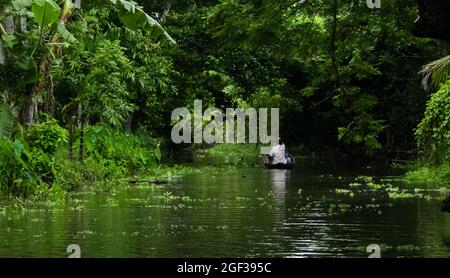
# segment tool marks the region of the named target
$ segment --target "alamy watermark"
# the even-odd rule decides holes
[[[261,154],[268,154],[272,146],[278,142],[279,134],[279,108],[270,108],[270,134],[268,134],[268,108],[262,108],[258,109],[250,108],[244,110],[240,108],[227,108],[225,113],[219,109],[215,108],[210,108],[203,112],[202,104],[202,100],[195,100],[193,118],[190,111],[185,107],[175,109],[172,113],[171,120],[177,122],[172,129],[171,136],[173,142],[177,144],[184,143],[192,143],[199,144],[204,143],[211,144],[215,143],[220,144],[224,143],[231,144],[239,143],[237,144],[250,143],[255,144],[259,143],[264,144],[269,144],[269,146],[261,148]],[[248,126],[248,134],[246,130]],[[248,118],[248,125],[246,120]]]
[[[68,258],[81,258],[81,249],[79,245],[75,244],[71,244],[67,246],[66,251],[69,255]]]
[[[372,244],[368,246],[367,245],[366,252],[370,254],[368,258],[381,258],[381,249],[380,245],[376,244]]]
[[[378,9],[382,8],[381,7],[381,0],[367,0],[367,7],[371,9],[377,8]]]

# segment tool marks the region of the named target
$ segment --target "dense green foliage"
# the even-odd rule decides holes
[[[407,172],[403,179],[405,181],[409,183],[415,184],[428,185],[445,185],[448,189],[450,177],[450,167],[447,163],[442,165],[433,167],[434,166],[419,166],[414,168],[414,170]]]
[[[7,139],[0,139],[0,188],[2,193],[7,193],[16,196],[27,196],[33,193],[39,183],[39,178],[31,168],[30,163],[31,159],[31,155],[24,144],[19,140],[12,141]]]
[[[222,107],[234,105],[261,107],[268,106],[277,106],[281,108],[282,118],[282,132],[288,143],[305,145],[310,150],[333,150],[337,148],[357,154],[380,152],[393,156],[414,146],[413,130],[420,121],[428,94],[420,88],[418,72],[422,64],[439,57],[445,53],[445,46],[426,40],[413,37],[409,31],[418,13],[413,1],[390,1],[383,4],[384,8],[378,11],[369,10],[363,2],[339,2],[334,15],[333,1],[307,1],[300,3],[285,1],[195,1],[193,5],[174,4],[167,20],[166,26],[180,46],[175,53],[176,69],[183,74],[179,81],[191,100],[196,97]],[[332,23],[335,14],[337,21],[336,26]]]
[[[149,107],[158,105],[152,98],[161,91],[168,91],[170,86],[171,62],[157,56],[158,41],[163,40],[171,43],[175,42],[159,24],[132,1],[119,0],[103,1],[90,1],[81,9],[74,7],[71,1],[35,0],[1,1],[0,15],[2,39],[0,45],[0,94],[2,103],[0,107],[1,157],[1,171],[0,192],[8,196],[46,195],[54,190],[79,188],[89,182],[107,182],[110,176],[118,177],[124,174],[133,173],[157,163],[160,158],[158,142],[143,134],[133,134],[117,129],[130,124],[131,113],[137,111],[137,103],[148,103]],[[150,49],[155,50],[153,55],[144,55]],[[142,114],[158,118],[146,110]],[[135,49],[124,48],[124,44],[133,45]],[[74,151],[79,152],[78,161],[75,161]],[[94,123],[103,123],[110,126],[98,126]],[[25,133],[22,126],[28,127]]]
[[[405,180],[409,182],[426,183],[438,183],[448,185],[450,174],[450,84],[450,80],[446,80],[437,92],[432,95],[426,106],[424,117],[418,126],[415,133],[419,150],[419,155],[418,167],[416,167],[405,176]]]
[[[99,1],[83,1],[78,9],[68,0],[0,0],[0,74],[0,126],[2,165],[11,163],[20,170],[12,172],[10,167],[3,167],[2,188],[13,195],[17,191],[29,192],[38,186],[77,189],[88,183],[103,182],[126,175],[133,175],[160,164],[160,141],[164,150],[176,151],[181,147],[170,144],[171,110],[181,106],[192,107],[194,99],[202,99],[205,107],[279,107],[281,114],[281,134],[290,146],[294,145],[305,151],[317,152],[338,151],[365,156],[381,155],[396,158],[415,148],[414,130],[421,120],[430,93],[421,88],[419,70],[424,65],[425,82],[430,79],[436,88],[448,75],[448,48],[445,44],[428,39],[414,37],[410,31],[419,11],[414,0],[383,1],[383,9],[368,10],[365,1],[218,0],[214,1],[190,0],[138,1],[142,8],[132,1],[121,0]],[[448,161],[449,151],[447,113],[449,84],[445,83],[429,102],[425,116],[416,133],[419,147],[426,159],[438,163]],[[218,160],[229,159],[240,165],[253,165],[257,159],[251,150],[243,149],[249,157],[234,154],[240,152],[233,146],[224,146],[208,151]]]
[[[435,165],[439,165],[444,163],[448,164],[450,160],[450,80],[441,86],[438,92],[434,93],[427,104],[425,115],[422,121],[419,125],[416,131],[418,146],[421,151],[422,157]]]

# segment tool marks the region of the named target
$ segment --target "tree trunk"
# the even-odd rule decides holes
[[[83,161],[84,157],[84,124],[82,123],[80,127],[80,131],[79,146],[79,152],[78,159],[80,162]]]
[[[74,157],[74,152],[75,134],[75,125],[72,121],[70,124],[69,135],[68,146],[69,156],[69,160],[72,161],[73,161]]]
[[[79,103],[78,106],[78,128],[80,129],[79,148],[78,160],[81,161],[83,161],[84,153],[84,132],[83,115],[83,107],[81,103]]]
[[[124,126],[124,131],[126,132],[130,132],[132,127],[133,117],[133,113],[130,113],[130,114],[127,119]]]
[[[0,42],[0,65],[4,65],[5,64],[5,60],[6,60],[2,44],[1,40]]]
[[[49,55],[45,55],[39,66],[39,78],[35,85],[33,89],[33,95],[35,96],[41,93],[45,92],[44,100],[43,111],[53,116],[54,109],[53,108],[54,96],[53,91],[54,91],[52,79],[50,71],[50,66],[52,61]]]
[[[337,30],[337,13],[338,5],[337,0],[333,0],[332,7],[332,24],[331,28],[330,49],[330,53],[332,64],[334,76],[334,84],[335,90],[339,85],[339,74],[336,55]]]
[[[35,105],[33,101],[31,100],[29,100],[26,106],[24,114],[24,119],[23,121],[25,125],[30,126],[34,121],[34,115]]]
[[[36,114],[37,116],[38,110],[37,105],[35,100],[33,99],[34,97],[33,89],[32,84],[31,86],[27,86],[25,90],[28,97],[27,101],[24,108],[21,113],[21,115],[22,123],[26,126],[30,126],[33,124]]]
[[[43,109],[47,114],[54,115],[54,88],[53,79],[50,71],[50,67],[52,63],[53,59],[53,54],[61,52],[61,47],[57,44],[60,40],[60,36],[56,33],[54,33],[51,39],[52,47],[47,53],[41,61],[39,67],[39,78],[34,87],[34,95],[38,95],[40,93],[45,93]],[[72,0],[65,0],[63,10],[59,21],[59,25],[66,26],[72,14],[73,7]]]
[[[14,24],[14,20],[12,16],[8,16],[4,18],[3,26],[0,22],[0,31],[1,29],[0,36],[4,32],[8,34],[12,34],[13,33],[15,28]],[[6,59],[2,43],[1,39],[0,42],[0,64],[5,64],[6,60]]]

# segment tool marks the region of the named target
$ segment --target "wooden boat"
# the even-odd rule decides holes
[[[293,163],[287,164],[272,164],[266,163],[265,166],[265,168],[272,169],[293,169],[294,165]]]
[[[284,164],[272,164],[267,161],[265,161],[264,166],[269,169],[293,169],[293,168],[295,164],[295,160],[288,152],[287,155],[290,159],[290,163]]]

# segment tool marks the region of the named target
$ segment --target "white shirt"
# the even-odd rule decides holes
[[[283,144],[281,145],[277,145],[273,147],[272,148],[269,155],[272,157],[272,164],[286,164],[287,162],[285,156],[285,145]]]

